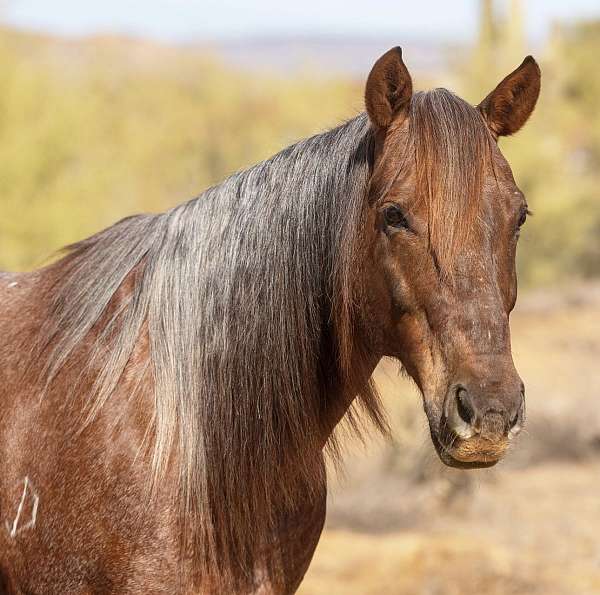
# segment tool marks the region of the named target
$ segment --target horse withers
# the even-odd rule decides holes
[[[323,526],[326,494],[325,455],[338,456],[335,427],[344,419],[359,431],[359,409],[384,431],[386,423],[370,376],[382,356],[397,357],[421,391],[434,445],[445,464],[466,468],[493,465],[523,425],[524,388],[512,362],[508,319],[516,298],[515,251],[528,206],[497,144],[498,137],[518,132],[534,109],[540,86],[540,69],[530,56],[475,108],[443,88],[416,94],[398,47],[376,61],[365,86],[366,112],[334,129],[298,143],[163,214],[132,216],[68,248],[59,260],[33,273],[0,275],[0,589],[8,593],[289,593],[295,591],[308,567]]]

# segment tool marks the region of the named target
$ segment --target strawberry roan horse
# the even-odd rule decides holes
[[[495,141],[520,129],[534,109],[540,86],[540,69],[530,56],[475,108],[444,89],[415,94],[399,48],[391,49],[376,62],[366,83],[366,112],[334,129],[298,143],[164,214],[133,216],[69,248],[60,260],[34,273],[0,273],[0,590],[9,593],[159,593],[294,592],[306,571],[319,538],[325,514],[324,454],[336,453],[335,428],[344,417],[356,426],[360,408],[382,429],[386,426],[370,377],[381,356],[397,357],[421,390],[435,448],[445,464],[465,468],[495,464],[523,423],[523,386],[512,362],[508,319],[516,298],[515,249],[528,208]]]

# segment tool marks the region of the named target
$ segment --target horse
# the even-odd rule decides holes
[[[293,593],[311,562],[326,517],[326,457],[340,458],[339,426],[360,433],[367,423],[387,432],[385,415],[371,376],[381,357],[396,358],[420,389],[434,447],[444,464],[465,469],[494,465],[524,424],[524,386],[511,358],[509,315],[516,301],[515,253],[520,231],[529,209],[498,146],[498,138],[518,132],[533,111],[540,91],[540,68],[530,55],[476,107],[443,88],[416,93],[398,46],[377,59],[365,83],[365,111],[333,129],[301,141],[166,212],[133,216],[69,247],[59,257],[32,273],[0,273],[0,591],[7,593],[145,593]]]

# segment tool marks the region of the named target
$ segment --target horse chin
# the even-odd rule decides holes
[[[500,453],[504,451],[504,447],[497,449],[493,449],[501,451],[492,453],[486,450],[479,455],[471,449],[469,455],[465,457],[464,449],[464,444],[455,446],[451,448],[442,443],[436,432],[432,430],[431,435],[435,449],[441,461],[448,467],[466,470],[488,468],[493,466],[503,457]],[[464,443],[469,441],[460,441]]]

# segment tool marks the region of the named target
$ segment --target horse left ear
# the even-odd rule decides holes
[[[412,94],[412,80],[402,58],[402,51],[400,47],[394,47],[379,58],[375,63],[368,77],[365,92],[365,106],[372,124],[379,129],[386,130],[395,118],[406,115]]]
[[[496,138],[513,134],[519,130],[526,122],[534,109],[540,92],[541,76],[540,68],[532,56],[527,56],[520,66],[499,83],[497,87],[482,101],[478,107],[485,119],[492,133]]]

